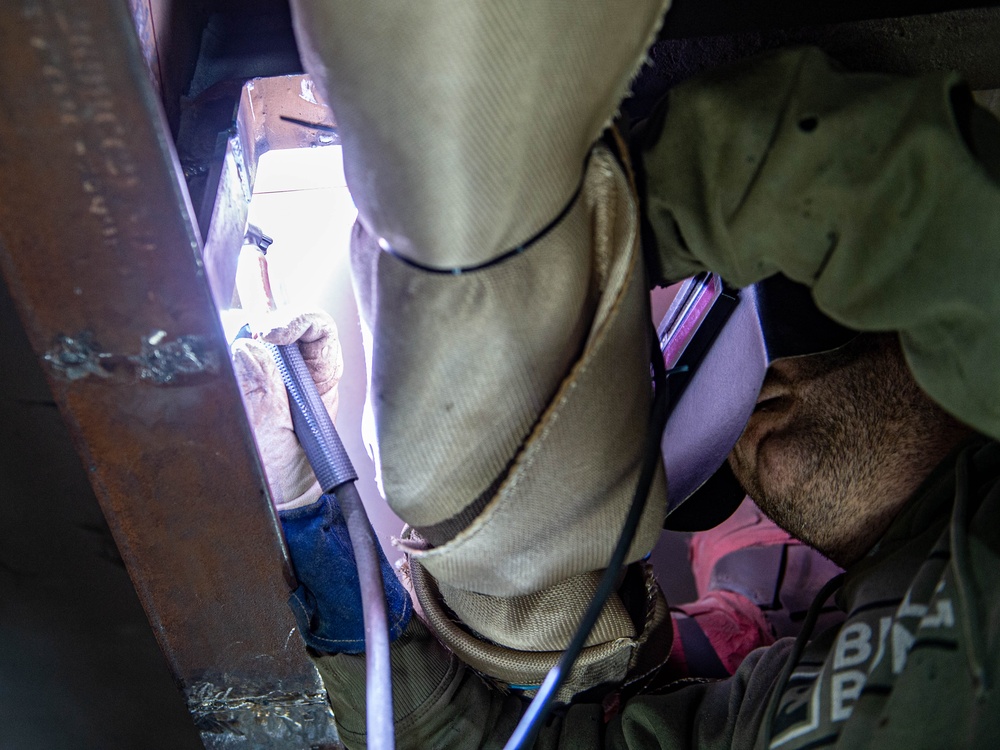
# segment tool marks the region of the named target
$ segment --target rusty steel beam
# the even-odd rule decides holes
[[[189,87],[195,68],[203,28],[207,20],[203,5],[185,0],[128,0],[140,45],[150,78],[163,103],[172,132],[176,135],[179,124],[183,94]]]
[[[308,658],[286,603],[292,578],[201,263],[200,237],[158,97],[149,80],[127,0],[13,0],[0,6],[0,268],[83,462],[157,638],[208,747],[335,747],[335,731],[320,680]]]
[[[261,156],[269,150],[311,148],[340,143],[335,119],[329,107],[318,98],[320,94],[309,75],[292,74],[290,75],[256,78],[247,82],[242,88],[235,126],[243,145],[251,186],[256,176],[256,165]]]

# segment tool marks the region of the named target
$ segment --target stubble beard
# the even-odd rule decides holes
[[[926,475],[969,430],[941,410],[923,392],[910,375],[895,335],[866,334],[836,351],[777,362],[767,377],[788,393],[788,400],[776,414],[754,416],[729,459],[737,478],[761,509],[780,526],[844,567],[857,560],[873,546]],[[754,431],[754,418],[762,420]]]

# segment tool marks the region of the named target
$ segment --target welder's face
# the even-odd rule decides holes
[[[898,508],[884,508],[872,496],[887,489],[894,473],[914,473],[900,464],[900,452],[918,448],[913,447],[941,411],[928,400],[910,375],[895,336],[867,334],[832,352],[781,360],[771,364],[754,412],[730,457],[730,464],[742,485],[764,511],[789,532],[844,564],[860,556],[875,539],[865,539],[865,528],[884,530]]]

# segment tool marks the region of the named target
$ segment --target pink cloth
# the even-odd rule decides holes
[[[689,557],[698,595],[697,601],[672,608],[675,628],[668,670],[671,678],[698,677],[723,677],[734,672],[748,653],[757,648],[771,645],[779,637],[797,634],[803,614],[824,584],[841,570],[834,564],[781,529],[763,514],[750,498],[746,498],[734,514],[716,528],[692,535],[689,544]],[[821,610],[823,627],[844,616],[831,605]]]
[[[773,644],[775,638],[761,610],[744,596],[730,591],[718,590],[709,592],[694,603],[672,608],[675,624],[672,647],[668,666],[674,679],[704,675],[703,665],[689,662],[689,655],[681,638],[682,628],[676,627],[678,618],[686,617],[693,618],[704,633],[727,674],[733,674],[747,654],[756,648]],[[697,655],[692,654],[690,661],[697,661]]]
[[[802,544],[765,516],[748,496],[730,518],[715,528],[693,534],[689,543],[689,558],[699,598],[709,591],[712,573],[718,561],[732,552],[752,547],[762,547],[787,544]]]

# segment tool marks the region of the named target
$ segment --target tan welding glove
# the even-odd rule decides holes
[[[321,493],[319,485],[294,432],[286,390],[271,350],[263,342],[279,345],[297,343],[331,419],[335,419],[338,408],[338,385],[343,369],[342,354],[336,324],[327,313],[320,311],[290,313],[279,310],[258,321],[257,339],[239,339],[231,346],[235,374],[240,384],[245,406],[255,437],[275,507],[280,511],[307,505],[318,499]]]

